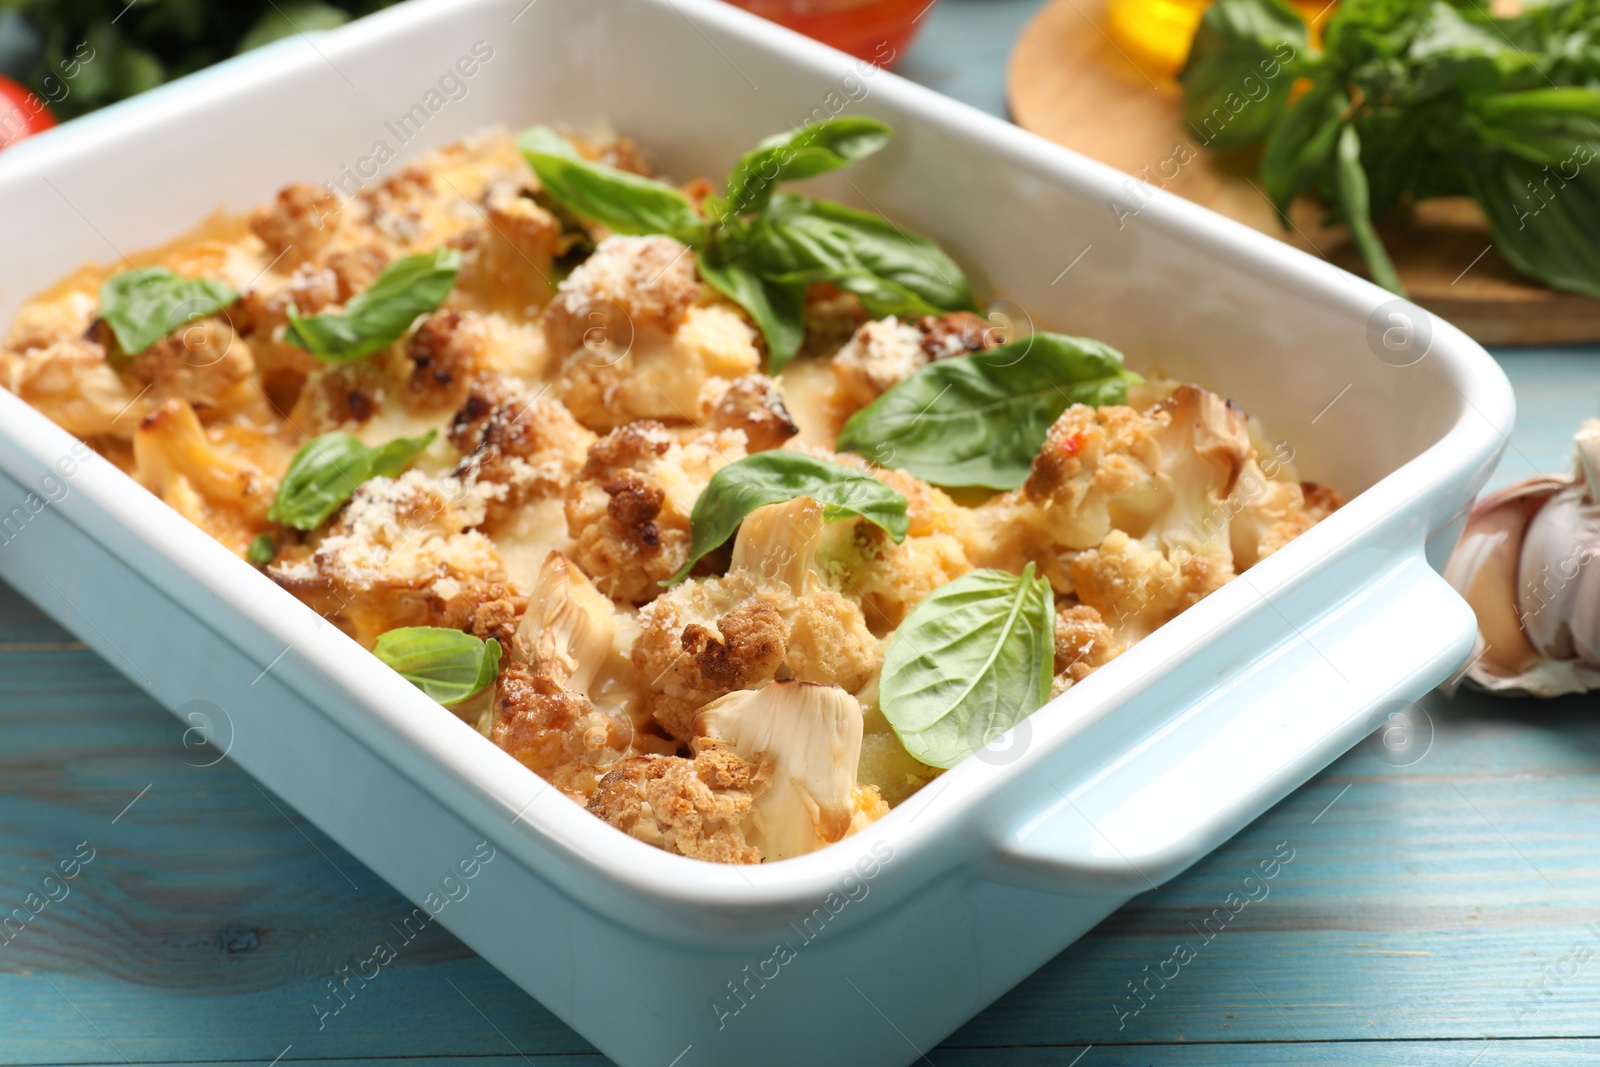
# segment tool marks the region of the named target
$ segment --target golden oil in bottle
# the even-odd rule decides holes
[[[1149,73],[1171,76],[1183,66],[1201,19],[1212,0],[1107,0],[1106,21],[1109,35],[1126,56]],[[1323,0],[1290,0],[1311,27],[1312,40],[1334,5]]]

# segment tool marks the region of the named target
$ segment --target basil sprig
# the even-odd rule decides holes
[[[575,215],[601,223],[619,234],[666,234],[694,247],[705,244],[709,227],[683,192],[671,186],[633,173],[583,159],[569,142],[547,126],[531,128],[519,136],[516,144],[538,176],[546,192]]]
[[[348,432],[336,431],[321,435],[308,442],[297,452],[283,478],[267,516],[270,521],[304,531],[315,529],[344,504],[362,483],[379,476],[395,477],[436,437],[436,432],[431,430],[422,436],[397,438],[375,448],[369,448]]]
[[[1344,0],[1327,20],[1316,48],[1298,14],[1283,0],[1218,0],[1205,13],[1183,72],[1185,117],[1192,133],[1210,147],[1231,150],[1260,145],[1260,182],[1284,217],[1293,198],[1308,192],[1332,207],[1329,221],[1346,223],[1374,281],[1403,295],[1403,287],[1372,221],[1427,198],[1468,195],[1476,199],[1488,220],[1496,249],[1524,274],[1553,287],[1600,297],[1600,246],[1592,239],[1600,216],[1600,9],[1587,0],[1511,5],[1500,15],[1489,4],[1415,0]]]
[[[441,248],[433,252],[404,257],[385,268],[371,287],[349,300],[341,314],[301,316],[291,307],[284,339],[328,362],[343,362],[361,358],[388,347],[409,329],[418,316],[435,311],[451,291],[461,265],[461,255],[453,249]]]
[[[1054,664],[1054,596],[1047,580],[1035,576],[1031,562],[1021,576],[995,569],[975,570],[931,592],[907,617],[887,644],[878,693],[882,712],[908,752],[924,764],[948,769],[1038,709],[1049,698]]]
[[[770,449],[729,464],[716,473],[696,500],[690,519],[692,542],[690,557],[681,570],[660,584],[670,585],[684,578],[701,558],[727,541],[751,512],[761,507],[809,496],[822,505],[826,523],[858,516],[883,528],[897,542],[902,541],[909,531],[908,502],[903,495],[867,473],[845,465],[790,451]]]
[[[893,132],[883,123],[863,117],[838,117],[769,138],[741,158],[730,174],[723,195],[706,197],[699,212],[683,193],[669,185],[583,159],[572,146],[546,127],[535,127],[520,136],[518,143],[548,194],[572,213],[628,234],[668,234],[694,249],[701,279],[748,312],[766,340],[769,372],[776,373],[798,352],[804,335],[805,294],[809,284],[826,281],[858,296],[871,315],[925,315],[976,307],[963,271],[935,243],[872,214],[822,200],[772,192],[778,183],[808,178],[839,169],[882,149]]]
[[[492,638],[484,640],[459,630],[436,627],[410,627],[391,630],[379,635],[373,651],[378,658],[439,703],[445,705],[458,703],[480,692],[495,681],[502,652],[499,642]]]
[[[1124,367],[1120,352],[1098,341],[1041,332],[986,351],[931,362],[854,415],[844,425],[836,446],[841,450],[859,452],[884,465],[896,466],[935,484],[1012,489],[1023,484],[1052,424],[1071,404],[1126,404],[1128,383],[1142,380]]]
[[[239,294],[228,285],[206,279],[185,278],[164,267],[142,267],[123,272],[106,279],[100,290],[100,316],[110,328],[123,354],[136,356],[188,322],[213,314],[238,300]]]

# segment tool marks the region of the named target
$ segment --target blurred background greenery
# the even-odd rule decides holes
[[[296,33],[330,28],[392,4],[393,0],[131,0],[0,0],[0,73],[40,95],[58,119],[65,120],[128,97],[237,54]]]

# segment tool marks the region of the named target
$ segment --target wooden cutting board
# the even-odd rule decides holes
[[[1361,274],[1366,272],[1343,227],[1322,227],[1323,207],[1304,196],[1291,209],[1292,229],[1285,231],[1257,181],[1257,160],[1208,152],[1181,120],[1181,91],[1173,79],[1141,70],[1103,31],[1105,0],[1053,0],[1026,26],[1011,55],[1007,91],[1013,119],[1022,127]],[[1482,213],[1469,198],[1424,201],[1409,219],[1379,228],[1412,299],[1486,344],[1541,344],[1600,341],[1600,301],[1544,288],[1525,279],[1494,251]]]

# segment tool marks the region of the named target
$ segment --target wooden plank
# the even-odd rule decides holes
[[[1228,1043],[1224,1044],[1055,1046],[1031,1048],[935,1049],[926,1061],[940,1067],[1323,1067],[1415,1067],[1419,1063],[1472,1067],[1502,1067],[1513,1062],[1520,1067],[1592,1067],[1600,1053],[1600,1041],[1534,1039],[1510,1041]],[[406,1058],[407,1067],[517,1067],[526,1063],[544,1067],[598,1067],[607,1061],[592,1054],[454,1056]],[[255,1067],[270,1067],[270,1060],[169,1061],[173,1067]],[[319,1060],[319,1067],[367,1067],[373,1059]],[[125,1067],[122,1061],[108,1061],[83,1067]],[[684,1067],[692,1062],[685,1056]]]

